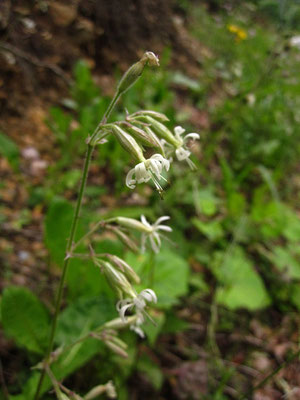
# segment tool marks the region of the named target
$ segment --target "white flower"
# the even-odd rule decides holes
[[[161,217],[152,225],[148,222],[144,215],[141,216],[141,221],[144,226],[148,229],[148,233],[142,233],[141,241],[142,245],[142,252],[146,251],[145,250],[145,246],[147,238],[149,238],[151,245],[152,248],[155,253],[158,253],[160,249],[161,243],[161,241],[160,236],[158,232],[159,230],[164,231],[171,232],[172,228],[166,225],[161,225],[161,222],[171,219],[170,218],[169,216],[163,216]]]
[[[157,303],[157,297],[155,293],[152,289],[145,289],[139,294],[132,298],[128,298],[118,301],[116,307],[122,320],[126,323],[126,317],[125,315],[127,310],[135,307],[136,315],[137,317],[135,323],[130,325],[130,329],[134,331],[143,338],[145,336],[143,331],[140,327],[144,321],[144,317],[145,309],[147,302],[152,302]]]
[[[137,183],[147,182],[152,179],[158,191],[162,193],[162,188],[159,183],[160,178],[166,180],[162,175],[163,168],[168,172],[171,163],[160,154],[154,154],[149,159],[142,162],[138,164],[132,169],[128,173],[126,177],[126,184],[130,189],[134,189]]]
[[[195,164],[188,158],[191,154],[191,152],[186,148],[186,144],[189,139],[194,140],[199,139],[200,135],[197,133],[191,133],[187,134],[184,138],[182,138],[182,134],[186,131],[180,126],[176,126],[174,129],[175,137],[176,139],[180,144],[175,151],[176,156],[179,161],[183,161],[184,160],[187,162],[191,169],[195,169]]]
[[[290,39],[290,45],[299,49],[300,49],[300,36],[298,35],[299,36],[294,36],[291,38]]]
[[[140,313],[139,315],[138,313],[135,323],[130,324],[130,330],[132,330],[138,335],[142,338],[145,338],[145,334],[140,325],[142,325],[144,321],[144,316]]]

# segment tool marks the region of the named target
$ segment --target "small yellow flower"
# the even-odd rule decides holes
[[[227,27],[228,30],[235,35],[235,40],[238,41],[245,40],[248,36],[247,32],[243,29],[237,26],[238,25],[229,24]]]

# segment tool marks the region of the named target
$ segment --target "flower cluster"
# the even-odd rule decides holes
[[[168,119],[164,114],[148,110],[143,110],[126,116],[126,120],[103,125],[97,139],[97,143],[102,143],[104,138],[111,132],[124,148],[137,162],[134,168],[130,169],[126,177],[126,186],[131,189],[135,188],[137,184],[145,183],[151,180],[160,194],[163,190],[160,181],[167,181],[163,173],[169,171],[170,164],[173,160],[172,154],[174,153],[178,161],[186,161],[191,169],[196,169],[195,164],[190,160],[191,152],[189,148],[189,143],[200,138],[199,133],[189,133],[183,136],[185,129],[180,126],[176,126],[173,133],[169,130],[165,124]],[[144,157],[144,146],[151,148],[155,150],[154,154],[148,158]]]

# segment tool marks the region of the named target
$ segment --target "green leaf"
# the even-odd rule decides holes
[[[31,292],[27,289],[22,287],[16,287],[12,286],[4,290],[1,306],[2,314],[2,323],[6,334],[14,339],[18,345],[26,348],[27,350],[43,354],[47,344],[47,339],[49,324],[49,316],[47,311],[38,298]]]
[[[69,344],[80,337],[86,334],[91,330],[101,325],[105,322],[116,317],[117,315],[114,303],[105,296],[100,296],[96,297],[82,298],[75,302],[64,310],[59,317],[55,339],[56,344],[60,346]],[[61,380],[68,376],[89,361],[91,358],[104,349],[104,344],[101,342],[92,338],[90,338],[76,345],[70,350],[62,354],[58,360],[52,364],[52,370],[57,379]],[[11,400],[33,399],[36,389],[39,377],[39,372],[34,372],[24,386],[22,394],[17,396],[11,396]],[[44,393],[51,388],[51,382],[47,376],[42,387],[41,393]]]
[[[246,308],[252,311],[266,307],[270,304],[270,299],[262,280],[254,268],[251,262],[246,256],[242,248],[235,246],[232,251],[228,253],[218,252],[215,256],[215,261],[213,264],[213,271],[221,285],[216,294],[218,302],[231,309]]]
[[[208,239],[212,241],[216,241],[222,238],[224,234],[224,231],[222,226],[220,222],[215,220],[215,221],[204,222],[196,218],[192,218],[192,222],[201,233],[205,235]]]
[[[0,154],[6,158],[11,166],[15,169],[17,169],[19,165],[19,151],[18,147],[9,137],[4,134],[0,132]]]
[[[185,259],[184,259],[174,252],[165,248],[155,257],[155,266],[153,290],[154,290],[158,298],[158,306],[168,308],[173,305],[178,303],[179,297],[185,295],[188,291],[188,282],[190,271],[189,266]]]
[[[215,197],[212,190],[210,189],[203,189],[205,190],[200,190],[195,193],[194,198],[195,205],[198,211],[203,214],[207,216],[213,216],[217,211],[217,206],[219,202],[219,199]]]
[[[63,260],[65,256],[65,251],[68,237],[69,237],[72,219],[73,219],[74,211],[72,204],[64,199],[60,198],[54,198],[50,205],[46,215],[45,222],[45,241],[48,248],[53,261],[57,263],[58,265],[62,264]]]
[[[138,360],[137,369],[148,377],[149,380],[157,391],[161,388],[163,382],[164,376],[161,370],[158,365],[154,363],[152,359],[151,359],[145,354],[143,354]]]
[[[182,332],[190,328],[190,323],[189,323],[184,320],[177,317],[174,312],[171,311],[167,313],[164,325],[162,329],[163,334],[164,333],[173,333]]]
[[[59,315],[56,335],[55,340],[58,345],[65,344],[69,344],[77,339],[82,335],[108,321],[109,320],[117,317],[117,312],[113,300],[103,295],[100,296],[86,297],[79,299],[67,308]]]
[[[185,295],[188,291],[188,283],[190,271],[188,263],[176,253],[165,247],[164,249],[161,249],[160,253],[152,257],[152,255],[138,255],[131,253],[127,253],[126,260],[135,270],[141,278],[143,285],[141,285],[137,288],[139,291],[151,285],[151,287],[155,292],[158,298],[158,307],[163,308],[169,308],[173,305],[178,303],[179,297]],[[153,285],[149,280],[149,268],[154,268],[152,273],[150,269],[150,274],[153,278]]]
[[[278,246],[275,246],[272,252],[269,257],[276,267],[282,271],[287,273],[290,278],[299,279],[300,279],[300,262],[295,258],[291,249]]]

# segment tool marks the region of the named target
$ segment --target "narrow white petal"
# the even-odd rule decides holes
[[[151,228],[152,228],[151,224],[149,223],[144,215],[141,215],[141,221],[146,227]]]
[[[158,178],[159,180],[161,171],[162,170],[161,165],[157,160],[151,160],[150,158],[150,167],[152,171]]]
[[[138,183],[141,183],[146,181],[148,177],[148,173],[144,164],[145,163],[139,163],[135,168],[136,175],[136,179]]]
[[[148,300],[149,299],[145,297],[149,302],[150,301],[151,301],[155,303],[157,303],[157,297],[155,293],[152,289],[146,288],[148,289],[144,289],[140,294],[141,295],[145,295],[146,292],[147,296],[147,297],[150,296],[150,300]]]
[[[123,306],[128,304],[131,303],[132,303],[132,299],[122,299],[124,300],[119,300],[116,305],[116,308],[118,312],[120,311]]]
[[[152,248],[155,253],[159,253],[159,248],[152,234],[149,237],[151,245]]]
[[[161,230],[169,232],[172,232],[172,228],[168,226],[164,225],[158,225],[154,228],[157,230]]]
[[[125,314],[128,308],[129,309],[133,307],[133,304],[132,303],[130,304],[125,305],[120,309],[119,314],[121,319],[125,322],[126,320]]]
[[[189,139],[192,138],[190,139],[195,140],[200,139],[200,135],[197,133],[191,133],[187,134],[184,138],[184,142],[185,142]]]
[[[170,219],[170,216],[163,216],[159,218],[158,218],[154,225],[155,226],[156,226],[162,222]]]
[[[132,330],[142,338],[142,339],[145,338],[145,335],[143,331],[140,327],[133,325],[131,325],[130,328]]]
[[[180,137],[185,131],[185,129],[180,126],[176,126],[174,129],[175,135]]]
[[[136,186],[136,180],[132,178],[135,174],[135,169],[131,169],[128,173],[126,177],[126,186],[130,188],[130,189],[134,189]]]
[[[153,235],[153,237],[157,244],[160,249],[161,244],[161,240],[159,235],[155,230],[152,235]]]

